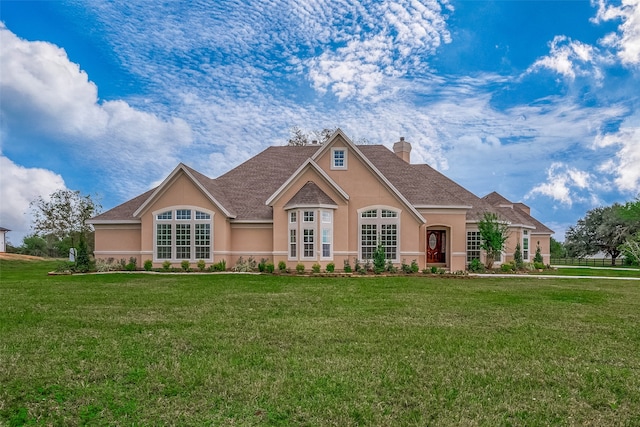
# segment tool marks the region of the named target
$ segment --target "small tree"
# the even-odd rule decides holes
[[[375,274],[379,274],[385,271],[386,265],[386,258],[385,251],[384,247],[381,242],[379,242],[373,255],[373,260],[374,270]]]
[[[535,263],[543,264],[543,258],[541,253],[541,249],[538,242],[535,255],[533,260],[535,265]]]
[[[524,267],[523,256],[521,249],[520,243],[518,241],[514,254],[514,260],[516,269],[521,269]]]
[[[496,213],[490,212],[485,212],[478,224],[478,228],[481,238],[481,248],[485,251],[486,257],[485,265],[487,269],[491,269],[496,258],[504,249],[506,241],[508,237],[508,224],[500,219]]]

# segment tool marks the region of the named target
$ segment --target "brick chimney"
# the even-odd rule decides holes
[[[405,141],[404,137],[400,137],[400,141],[394,143],[393,148],[395,154],[403,160],[408,163],[410,163],[410,153],[412,148],[410,143]]]

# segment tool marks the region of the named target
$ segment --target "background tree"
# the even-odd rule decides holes
[[[550,239],[550,252],[551,258],[564,258],[567,256],[567,252],[565,247],[563,243],[555,240],[552,236]]]
[[[627,238],[625,242],[621,245],[620,249],[625,256],[625,263],[629,265],[636,265],[640,264],[640,232],[638,232],[633,235]]]
[[[290,130],[290,136],[287,142],[287,145],[292,146],[303,146],[311,144],[313,141],[317,141],[317,143],[322,144],[326,142],[329,138],[338,128],[325,128],[321,130],[317,130],[306,132],[297,126],[292,127]]]
[[[569,256],[582,257],[595,254],[601,251],[611,257],[613,266],[621,252],[620,247],[638,228],[640,222],[636,222],[625,216],[624,207],[617,203],[608,207],[598,207],[587,212],[585,218],[579,220],[576,225],[569,228],[565,236],[565,246]]]
[[[33,221],[32,227],[36,236],[47,238],[54,238],[56,244],[60,244],[67,240],[72,247],[78,242],[81,236],[88,243],[93,243],[93,227],[85,222],[90,218],[98,214],[101,209],[101,205],[93,200],[90,195],[82,195],[79,191],[65,190],[56,191],[50,195],[48,201],[40,196],[31,202]]]
[[[498,258],[505,247],[505,243],[508,238],[508,224],[500,219],[497,214],[490,212],[485,212],[478,224],[478,228],[481,239],[481,248],[485,251],[486,255],[485,265],[487,269],[491,269],[496,258]]]

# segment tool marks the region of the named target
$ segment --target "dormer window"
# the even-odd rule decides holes
[[[333,148],[331,152],[332,154],[331,169],[336,170],[347,170],[347,150],[344,148]]]

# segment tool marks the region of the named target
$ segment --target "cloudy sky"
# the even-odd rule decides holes
[[[181,161],[214,178],[271,145],[284,145],[293,126],[308,130],[340,126],[352,139],[390,146],[402,136],[413,144],[412,163],[426,162],[480,196],[493,191],[531,206],[533,215],[557,231],[554,237],[563,241],[565,229],[595,206],[633,200],[640,192],[640,0],[549,1],[323,0],[206,0],[186,2],[122,1],[1,1],[0,8],[0,225],[13,230],[9,240],[18,245],[29,230],[29,201],[63,187],[95,196],[106,210],[158,184]]]

